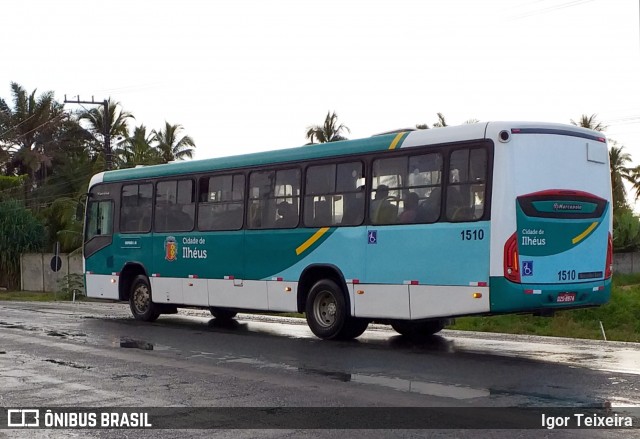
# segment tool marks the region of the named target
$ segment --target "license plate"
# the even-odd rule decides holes
[[[566,292],[558,294],[556,302],[559,303],[566,303],[575,302],[576,297],[576,293],[570,292]]]

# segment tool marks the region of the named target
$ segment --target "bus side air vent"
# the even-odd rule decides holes
[[[504,277],[513,282],[520,283],[521,281],[519,266],[519,257],[518,250],[517,233],[513,233],[509,239],[506,242],[504,246],[504,257],[503,261],[504,267]]]

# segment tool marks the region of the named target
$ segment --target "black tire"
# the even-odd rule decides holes
[[[228,321],[232,319],[237,315],[237,311],[232,309],[215,307],[210,307],[209,309],[211,313],[217,320],[222,321]]]
[[[401,335],[411,338],[419,338],[428,337],[437,333],[443,329],[445,325],[445,321],[441,320],[421,321],[399,320],[391,322],[392,328]]]
[[[139,275],[133,280],[130,293],[130,309],[135,319],[148,322],[154,322],[160,315],[159,306],[152,302],[152,293],[150,284],[148,278],[143,275]]]
[[[342,332],[344,330],[349,318],[343,290],[333,281],[328,279],[324,279],[317,282],[311,289],[308,295],[305,308],[306,314],[306,319],[309,327],[316,336],[323,339],[339,339]]]
[[[369,320],[360,318],[349,317],[347,321],[340,332],[336,338],[342,340],[350,340],[358,337],[363,334],[366,330],[369,324]]]

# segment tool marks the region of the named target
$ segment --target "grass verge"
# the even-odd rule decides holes
[[[64,301],[72,301],[72,293],[63,293],[41,292],[19,291],[0,291],[0,301],[14,301],[37,302]],[[88,299],[83,295],[76,295],[76,301],[85,301]]]
[[[450,329],[550,336],[592,339],[603,339],[600,322],[602,322],[607,340],[634,342],[640,342],[640,274],[632,275],[615,275],[613,281],[612,296],[610,302],[600,307],[574,310],[560,311],[553,317],[537,317],[529,315],[508,315],[485,317],[466,317],[456,319],[456,323]]]
[[[54,300],[54,294],[46,292],[39,292],[17,291],[0,291],[0,301],[26,301],[45,302]]]

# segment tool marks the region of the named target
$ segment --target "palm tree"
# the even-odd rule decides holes
[[[115,102],[110,99],[107,102],[107,117],[105,122],[105,108],[101,105],[95,108],[87,109],[80,113],[79,120],[88,122],[89,130],[94,139],[94,151],[99,155],[104,154],[108,165],[111,161],[112,156],[106,157],[112,148],[109,144],[108,151],[105,151],[105,135],[109,133],[110,139],[128,136],[128,128],[127,124],[129,119],[135,119],[131,113],[123,111],[119,102]]]
[[[593,114],[589,116],[583,113],[578,121],[570,120],[570,123],[574,125],[590,129],[597,131],[605,131],[608,127],[598,120],[597,119],[597,114]]]
[[[134,128],[134,132],[132,136],[128,136],[121,144],[121,146],[117,149],[116,154],[121,168],[129,168],[138,165],[150,165],[162,163],[162,156],[160,152],[156,147],[151,145],[156,136],[152,133],[147,134],[145,125],[141,125]]]
[[[433,128],[444,127],[450,126],[447,123],[444,114],[439,112],[437,114],[438,120],[433,124]],[[464,124],[474,124],[479,122],[479,120],[474,118],[471,118],[464,122]],[[430,128],[428,124],[416,124],[416,129],[428,129]]]
[[[640,186],[637,176],[637,172],[638,168],[633,169],[626,166],[631,160],[631,155],[623,151],[624,146],[618,146],[614,141],[609,151],[611,179],[612,191],[614,210],[619,210],[627,207],[626,194],[626,190],[623,183],[625,180],[632,184],[637,193]]]
[[[5,100],[0,98],[0,158],[4,161],[2,166],[8,175],[29,175],[31,182],[36,183],[37,172],[42,170],[40,178],[46,176],[46,168],[50,166],[56,143],[56,136],[68,117],[61,104],[55,101],[53,91],[47,91],[36,97],[36,90],[29,94],[23,87],[12,81],[11,86],[13,98],[13,109],[9,106]]]
[[[179,124],[172,125],[165,121],[165,129],[160,131],[152,130],[153,139],[158,143],[157,147],[161,154],[164,163],[176,160],[182,160],[193,157],[194,149],[196,145],[191,137],[186,135],[180,138],[179,134],[184,128]]]
[[[624,146],[618,146],[615,141],[609,139],[610,147],[609,154],[613,204],[615,212],[629,207],[626,198],[627,192],[624,186],[624,181],[629,182],[636,193],[636,201],[640,195],[640,167],[631,168],[626,165],[632,161],[631,155],[623,151]],[[582,114],[578,121],[570,120],[571,124],[601,132],[606,130],[607,126],[597,120],[597,114],[588,115]]]
[[[309,140],[311,144],[316,143],[313,141],[317,139],[317,143],[324,143],[344,140],[348,139],[342,135],[343,131],[351,132],[349,128],[343,124],[338,125],[337,121],[338,117],[335,111],[333,113],[328,111],[323,125],[314,125],[307,128],[306,136]]]
[[[440,127],[444,127],[448,126],[448,125],[443,114],[439,112],[437,113],[438,119],[439,120],[435,123],[433,125],[434,128]]]

